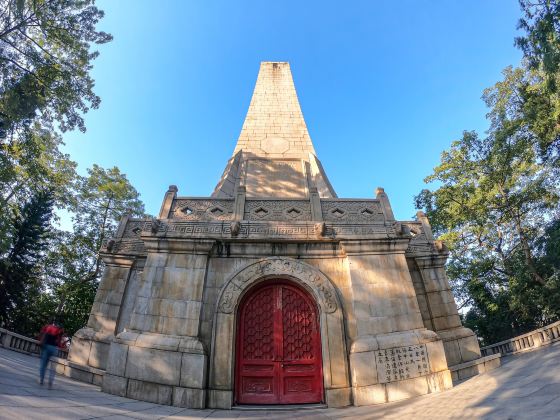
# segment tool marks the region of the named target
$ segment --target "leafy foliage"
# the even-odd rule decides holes
[[[110,35],[96,29],[96,25],[103,16],[103,12],[96,8],[93,0],[0,0],[0,81],[2,88],[0,96],[0,115],[5,133],[9,135],[27,125],[38,116],[45,125],[57,120],[62,130],[77,128],[85,132],[85,125],[81,114],[99,106],[100,100],[93,92],[94,83],[89,73],[92,67],[92,61],[98,56],[97,52],[90,51],[91,44],[101,44],[112,40]]]
[[[520,109],[528,126],[536,138],[536,145],[544,158],[552,160],[556,166],[560,166],[560,39],[560,0],[521,0],[520,3],[525,16],[519,21],[519,28],[525,30],[525,35],[516,38],[515,43],[523,52],[528,68],[532,75],[532,80],[528,81],[520,92],[522,102]]]
[[[100,104],[100,98],[93,92],[94,82],[90,74],[93,62],[98,55],[91,47],[110,41],[113,37],[95,28],[104,14],[95,5],[94,0],[0,0],[0,263],[1,283],[0,322],[19,332],[32,335],[55,314],[63,315],[70,333],[84,325],[95,293],[101,265],[98,250],[103,239],[112,234],[118,217],[126,208],[136,214],[143,213],[143,206],[135,190],[117,168],[106,170],[94,165],[86,177],[77,176],[75,163],[61,151],[62,141],[57,131],[77,129],[85,131],[83,115]],[[52,223],[58,218],[52,211],[53,207],[73,215],[74,229],[70,232],[59,231]],[[25,268],[16,260],[21,257],[30,259]],[[42,231],[50,233],[43,238]]]
[[[0,143],[0,209],[0,251],[5,249],[10,237],[10,212],[18,211],[20,204],[39,192],[47,188],[51,191],[57,207],[67,207],[72,200],[72,195],[73,184],[77,176],[75,172],[76,164],[70,160],[69,156],[61,152],[59,148],[62,143],[60,136],[34,125],[31,129],[22,133],[19,141]]]
[[[12,233],[10,245],[6,252],[1,254],[0,265],[0,324],[10,328],[22,328],[15,322],[18,310],[28,304],[30,299],[37,294],[41,287],[40,266],[41,259],[47,245],[47,237],[51,227],[50,223],[53,210],[53,201],[51,192],[47,190],[35,195],[24,205],[20,214],[14,213],[12,217]]]
[[[498,341],[560,318],[559,248],[558,215],[560,195],[558,165],[558,137],[559,107],[557,83],[560,77],[559,30],[560,7],[556,1],[520,1],[525,14],[519,26],[527,31],[526,36],[517,39],[516,44],[525,52],[525,61],[520,68],[507,67],[503,72],[503,79],[484,92],[483,98],[489,108],[488,119],[491,125],[485,136],[466,130],[460,140],[453,142],[450,149],[442,153],[441,162],[425,180],[439,185],[434,191],[425,189],[416,198],[416,207],[425,209],[434,230],[448,245],[451,250],[448,273],[461,306],[468,309],[464,323],[474,329],[486,343]]]
[[[83,116],[90,108],[96,108],[100,101],[93,91],[94,82],[89,73],[98,53],[91,50],[91,44],[101,44],[111,40],[111,36],[95,29],[104,13],[96,8],[93,0],[0,0],[0,250],[4,249],[10,236],[9,227],[10,212],[15,211],[32,196],[46,187],[53,191],[56,207],[66,207],[72,196],[70,189],[76,176],[75,163],[59,150],[63,140],[54,130],[54,122],[62,131],[77,128],[85,132]]]
[[[103,242],[115,234],[120,219],[125,213],[134,216],[144,216],[144,207],[136,190],[118,168],[104,169],[95,164],[88,172],[88,176],[78,179],[74,203],[71,209],[73,213],[73,232],[58,232],[55,243],[47,258],[47,274],[50,280],[50,285],[58,302],[57,311],[67,323],[84,326],[91,307],[103,265],[99,252]],[[66,330],[72,331],[67,324]]]

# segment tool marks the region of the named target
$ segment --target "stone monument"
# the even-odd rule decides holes
[[[434,240],[427,218],[420,211],[416,221],[396,221],[386,192],[378,187],[374,198],[353,199],[338,198],[316,154],[300,108],[288,63],[263,61],[238,143],[211,197],[179,197],[175,186],[168,187],[158,218],[142,220],[123,217],[117,233],[102,249],[105,268],[87,326],[75,334],[69,356],[72,365],[103,370],[102,388],[105,392],[158,403],[197,408],[229,408],[238,404],[267,404],[322,403],[330,407],[384,403],[451,388],[452,384],[449,367],[481,358],[478,342],[472,331],[462,326],[443,266],[449,253],[441,242]]]

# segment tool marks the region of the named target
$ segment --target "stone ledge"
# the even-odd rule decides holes
[[[441,340],[438,335],[434,332],[425,328],[409,330],[373,335],[368,335],[359,337],[352,343],[350,353],[358,353],[375,351],[379,349],[386,349],[404,346],[423,344]]]
[[[366,386],[355,386],[352,388],[353,400],[355,406],[362,406],[383,404],[396,401],[404,400],[422,395],[442,392],[453,387],[449,370],[428,374],[427,375],[393,382],[370,385]]]
[[[102,381],[105,374],[104,370],[83,365],[78,364],[68,360],[57,357],[52,357],[50,360],[56,372],[57,373],[81,382],[90,383],[99,386],[101,386]]]
[[[64,371],[64,375],[73,379],[77,380],[81,382],[90,383],[96,385],[101,386],[105,372],[102,370],[85,366],[73,364],[72,365],[68,364]]]
[[[143,332],[127,331],[125,330],[117,335],[113,340],[115,343],[166,351],[177,351],[186,353],[206,355],[206,351],[202,342],[197,337],[172,335],[166,334]]]
[[[470,361],[449,367],[452,377],[454,383],[497,368],[501,366],[501,354],[495,354]]]

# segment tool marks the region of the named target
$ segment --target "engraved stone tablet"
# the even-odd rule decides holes
[[[380,350],[375,351],[375,356],[379,383],[384,383],[409,379],[429,374],[430,370],[429,362],[425,345],[423,344]]]

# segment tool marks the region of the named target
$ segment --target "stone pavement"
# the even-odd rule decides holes
[[[490,419],[560,419],[560,343],[532,352],[504,359],[502,367],[466,381],[446,392],[418,397],[404,401],[376,406],[329,409],[243,411],[239,410],[196,410],[165,406],[133,400],[103,393],[98,387],[58,376],[52,390],[37,384],[38,358],[0,348],[0,419],[152,419],[233,419],[260,418],[283,419],[337,419],[341,418],[368,419],[386,418],[411,419],[485,418]]]

